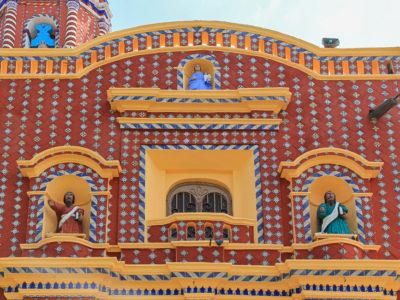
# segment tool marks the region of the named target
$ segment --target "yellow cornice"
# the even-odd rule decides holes
[[[384,295],[379,292],[373,292],[369,293],[363,292],[356,292],[348,291],[344,292],[336,291],[310,291],[306,290],[301,292],[302,298],[298,299],[339,299],[337,300],[344,299],[356,299],[360,299],[383,300],[395,300],[397,296]]]
[[[281,178],[289,179],[297,177],[308,168],[318,165],[327,164],[332,164],[341,165],[348,168],[356,173],[363,178],[376,178],[380,172],[384,162],[375,162],[369,161],[357,154],[348,150],[337,148],[330,147],[326,148],[321,148],[312,150],[305,153],[296,158],[294,161],[281,162],[278,170],[281,174]]]
[[[111,108],[119,112],[132,111],[165,112],[196,112],[203,113],[226,112],[243,113],[254,111],[270,111],[276,114],[286,109],[291,97],[291,93],[288,88],[255,88],[231,90],[190,91],[186,90],[162,90],[158,88],[131,88],[127,89],[121,88],[111,88],[107,93]],[[127,96],[163,98],[208,99],[236,99],[240,100],[243,97],[281,97],[286,100],[249,100],[231,103],[200,103],[159,102],[148,100],[114,100],[114,97]]]
[[[31,160],[20,160],[16,162],[23,176],[31,178],[33,177],[37,177],[45,170],[52,166],[62,163],[78,163],[89,167],[96,171],[101,177],[111,179],[119,176],[119,172],[121,171],[121,167],[119,161],[108,161],[96,152],[86,148],[75,146],[60,146],[45,150],[37,154]]]
[[[209,21],[189,21],[187,22],[175,22],[147,25],[133,28],[111,33],[93,40],[85,44],[73,49],[0,49],[0,56],[27,57],[42,57],[44,61],[48,57],[56,57],[64,59],[77,57],[88,51],[97,47],[102,44],[128,36],[140,33],[171,29],[178,29],[186,27],[206,27],[248,32],[252,34],[257,34],[268,37],[303,48],[321,57],[347,56],[351,57],[400,56],[400,48],[396,47],[390,48],[336,49],[322,48],[293,37],[278,32],[257,27],[223,22]],[[124,50],[113,56],[111,55],[102,60],[93,59],[90,65],[85,67],[80,64],[76,73],[70,74],[53,74],[51,70],[44,74],[34,74],[36,73],[25,74],[21,72],[10,74],[5,73],[0,74],[0,78],[11,79],[24,79],[28,78],[51,79],[71,79],[80,78],[96,68],[120,60],[131,57],[152,54],[170,52],[190,52],[206,50],[211,51],[220,51],[260,57],[273,60],[297,69],[319,80],[399,80],[400,74],[375,74],[371,75],[367,74],[330,75],[321,75],[319,71],[315,71],[299,63],[294,63],[289,59],[266,53],[249,49],[242,49],[231,47],[201,45],[197,46],[185,46],[175,45],[172,47],[163,47],[152,49],[135,50],[128,52]]]
[[[150,290],[154,288],[172,289],[190,286],[194,287],[209,286],[216,288],[235,289],[269,289],[286,290],[308,284],[344,284],[362,286],[371,285],[371,280],[382,287],[396,290],[400,287],[395,277],[387,275],[381,276],[325,275],[312,275],[294,274],[277,282],[273,281],[229,281],[230,276],[281,276],[291,271],[312,270],[318,271],[339,270],[391,271],[400,272],[400,260],[289,260],[272,266],[234,265],[227,263],[200,263],[186,262],[178,263],[135,265],[128,265],[113,258],[107,257],[85,258],[47,258],[9,257],[0,259],[0,270],[4,272],[4,276],[0,280],[0,287],[15,286],[30,282],[41,283],[80,283],[95,282],[112,289],[146,289]],[[130,276],[139,275],[169,276],[174,273],[179,273],[183,275],[173,277],[169,280],[141,280],[133,279],[126,281],[118,277],[112,277],[108,274],[102,273],[74,273],[72,278],[70,272],[49,273],[23,272],[19,273],[7,272],[5,268],[59,268],[63,269],[80,268],[90,268],[105,269],[118,274]],[[97,290],[87,289],[79,289],[20,289],[18,293],[5,293],[9,299],[21,299],[25,296],[58,296],[85,295],[105,299],[130,299],[129,296],[110,296]],[[307,291],[303,291],[302,297],[309,292],[309,295],[318,295],[323,298],[348,297],[355,297],[359,299],[365,299],[372,294],[359,292],[348,292],[334,293]],[[183,273],[190,274],[195,272],[225,274],[228,276],[219,276],[207,278],[185,277]],[[176,297],[168,297],[168,299],[202,299],[199,294],[190,293],[189,298]],[[382,293],[372,293],[375,297],[369,299],[387,299],[381,297]],[[251,295],[237,298],[226,295],[231,299],[252,299]],[[159,299],[159,296],[146,296],[146,299]],[[211,299],[227,299],[225,296]],[[270,299],[267,297],[257,297],[261,299]],[[201,293],[203,298],[208,294]],[[134,298],[141,299],[140,296]]]
[[[18,74],[14,73],[12,74],[4,73],[0,74],[0,79],[39,79],[43,80],[50,79],[78,79],[86,75],[97,68],[117,61],[133,57],[140,56],[171,52],[180,52],[216,51],[240,54],[263,58],[272,60],[294,68],[305,73],[310,76],[318,80],[400,80],[400,74],[360,74],[338,75],[322,75],[302,65],[293,62],[272,54],[236,48],[217,46],[211,46],[201,45],[199,46],[182,46],[148,49],[137,51],[129,52],[110,57],[110,58],[92,63],[80,71],[70,74],[32,74],[24,73]]]
[[[225,223],[238,225],[255,226],[257,221],[251,219],[239,218],[234,217],[226,214],[214,213],[199,213],[176,213],[161,219],[150,220],[146,220],[146,225],[151,226],[164,225],[176,222],[185,221],[196,221],[200,220],[207,221],[220,221]]]
[[[249,265],[233,265],[230,263],[209,263],[191,262],[171,263],[156,265],[152,264],[142,265],[130,265],[120,261],[113,257],[70,258],[66,257],[62,258],[43,258],[21,257],[8,257],[4,258],[0,258],[0,268],[13,267],[19,268],[22,267],[57,267],[61,268],[80,267],[107,267],[114,271],[122,272],[124,274],[156,274],[172,272],[187,271],[210,272],[217,270],[228,272],[233,275],[234,274],[261,275],[276,274],[278,269],[285,273],[288,270],[297,270],[301,269],[316,270],[390,270],[400,272],[400,260],[377,260],[373,259],[367,260],[348,260],[332,259],[328,260],[308,259],[301,259],[287,260],[283,263],[279,263],[273,266]]]
[[[64,235],[66,236],[62,236],[58,235],[60,236],[54,236],[43,239],[39,242],[38,243],[26,244],[20,244],[20,246],[22,250],[26,250],[37,249],[42,247],[45,245],[52,243],[74,243],[78,244],[94,249],[106,249],[110,247],[111,246],[107,243],[93,243],[85,239],[72,236]]]
[[[70,49],[62,48],[53,49],[49,48],[45,49],[27,49],[23,48],[5,49],[0,49],[0,56],[76,56],[86,51],[103,43],[128,36],[148,32],[152,32],[173,29],[180,29],[190,27],[205,27],[238,31],[246,32],[272,38],[281,41],[298,46],[320,56],[394,56],[400,54],[400,47],[354,48],[322,48],[310,43],[295,37],[275,31],[256,26],[228,22],[216,21],[197,20],[195,21],[181,21],[158,23],[139,26],[109,33],[105,35],[92,40],[75,48]]]
[[[259,119],[237,118],[228,119],[220,118],[139,118],[121,117],[117,118],[117,122],[123,124],[198,124],[202,124],[209,125],[216,124],[239,125],[280,125],[283,119]]]
[[[381,247],[381,245],[367,245],[355,240],[347,238],[335,237],[329,237],[331,238],[322,239],[305,244],[299,244],[295,243],[290,246],[293,250],[293,251],[300,250],[312,250],[313,248],[327,245],[332,244],[346,244],[354,246],[367,251],[378,251]]]

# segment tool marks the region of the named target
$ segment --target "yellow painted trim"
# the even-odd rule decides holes
[[[259,119],[237,118],[228,119],[222,118],[137,118],[121,117],[116,119],[118,123],[133,124],[218,124],[241,125],[277,125],[281,124],[282,119]]]
[[[172,215],[168,216],[164,218],[151,220],[146,220],[146,225],[149,226],[165,225],[176,222],[185,221],[196,221],[200,220],[207,221],[218,221],[230,224],[252,226],[256,226],[256,221],[250,219],[242,218],[238,218],[231,216],[227,214],[216,214],[204,213],[198,212],[200,213],[176,213]]]
[[[200,45],[202,46],[188,46],[158,48],[154,49],[148,49],[119,54],[97,62],[79,70],[78,72],[71,74],[27,74],[23,73],[19,74],[14,74],[0,73],[0,79],[26,79],[33,78],[45,80],[46,79],[78,79],[86,75],[93,70],[104,65],[128,58],[139,56],[150,55],[169,52],[181,52],[216,51],[227,52],[269,59],[297,69],[318,80],[396,80],[400,79],[400,74],[364,74],[360,75],[356,74],[338,75],[322,75],[313,70],[301,65],[275,55],[242,49],[237,48],[208,46]],[[49,55],[53,57],[58,55]],[[10,49],[11,53],[14,49]]]
[[[234,23],[217,21],[197,21],[182,21],[158,23],[134,27],[110,33],[92,40],[84,44],[72,49],[59,48],[55,49],[48,48],[44,49],[27,49],[23,48],[5,49],[0,49],[0,56],[63,56],[78,55],[102,43],[127,36],[147,32],[151,32],[170,29],[177,29],[191,27],[206,27],[247,32],[273,38],[288,43],[301,47],[320,56],[393,56],[398,55],[400,51],[400,47],[370,48],[322,48],[295,37],[271,30],[255,26],[238,24]]]
[[[258,244],[238,243],[230,243],[226,245],[225,244],[225,240],[223,246],[225,250],[275,250],[280,251],[280,252],[284,250],[284,246],[281,244]]]
[[[108,267],[115,271],[121,272],[124,274],[157,274],[184,271],[191,271],[195,270],[199,272],[224,271],[233,274],[263,275],[274,274],[292,269],[331,270],[343,269],[354,270],[387,270],[400,271],[400,260],[342,260],[338,259],[324,260],[312,259],[314,260],[303,259],[287,260],[283,263],[279,263],[273,266],[247,265],[233,265],[230,263],[224,263],[176,262],[157,265],[153,264],[143,265],[130,265],[118,260],[114,257],[68,258],[42,258],[20,257],[6,257],[0,259],[0,267],[3,268],[11,266],[16,268],[21,267],[58,267],[62,268],[77,267]],[[55,274],[48,273],[52,276]]]
[[[321,148],[312,150],[305,153],[296,158],[294,161],[281,162],[278,170],[281,174],[281,178],[289,179],[297,177],[308,168],[318,165],[327,164],[332,164],[341,165],[348,168],[356,173],[363,178],[376,178],[383,166],[383,162],[375,162],[369,161],[357,154],[348,150],[333,147],[331,148]],[[337,154],[342,154],[348,156],[346,157]],[[300,162],[304,160],[304,163]]]
[[[90,248],[97,249],[105,249],[111,246],[107,243],[93,243],[85,239],[76,237],[74,236],[66,235],[62,236],[60,235],[56,235],[58,236],[54,236],[42,239],[41,241],[37,243],[27,244],[20,244],[21,249],[24,250],[28,250],[37,249],[42,247],[50,243],[60,243],[64,242],[73,243],[79,244]]]
[[[132,111],[165,112],[238,112],[265,111],[271,111],[276,114],[286,109],[291,98],[291,94],[288,88],[256,88],[232,90],[191,91],[185,90],[161,90],[157,88],[134,88],[130,89],[118,88],[111,88],[107,93],[111,108],[119,112]],[[136,101],[122,100],[113,101],[113,98],[118,96],[142,96],[160,98],[179,98],[200,99],[204,98],[215,99],[239,99],[242,97],[254,97],[258,96],[265,97],[285,97],[286,101],[280,100],[269,100],[265,101],[261,100],[242,101],[237,103],[177,103],[134,100]]]
[[[331,238],[322,239],[311,242],[313,243],[301,244],[292,244],[291,247],[293,251],[298,250],[312,250],[313,248],[331,244],[347,244],[358,247],[359,248],[363,250],[368,250],[378,251],[381,247],[381,245],[367,245],[363,244],[358,241],[346,238],[335,237],[331,237]]]
[[[400,260],[290,260],[271,266],[233,265],[229,263],[170,263],[162,265],[128,265],[113,258],[108,257],[88,258],[20,258],[10,257],[0,259],[0,270],[11,267],[18,268],[26,267],[31,268],[39,267],[46,268],[107,268],[112,272],[117,272],[123,275],[169,275],[173,272],[215,272],[226,273],[230,276],[278,276],[286,274],[292,270],[369,270],[373,271],[384,270],[400,272]],[[4,277],[0,279],[0,286],[4,287],[29,282],[43,283],[50,282],[98,282],[112,288],[145,288],[149,289],[158,287],[169,288],[192,286],[211,286],[217,288],[239,288],[256,289],[263,288],[286,289],[306,284],[331,284],[333,280],[336,284],[363,285],[369,285],[372,279],[376,284],[397,290],[400,286],[395,277],[384,276],[376,277],[342,276],[344,275],[330,276],[295,275],[288,279],[277,282],[231,282],[224,278],[191,278],[177,277],[167,281],[136,281],[125,282],[117,278],[111,278],[106,274],[74,274],[73,281],[70,274],[59,273],[56,277],[53,273],[40,274],[34,273],[26,273],[18,274],[6,272]],[[21,290],[19,295],[11,293],[5,294],[15,300],[17,296],[32,296],[41,294],[36,289]],[[46,296],[52,295],[57,291],[59,296],[69,296],[80,290],[75,290],[72,294],[67,290],[48,290]],[[204,299],[205,294],[198,295],[191,294],[181,298],[167,298],[172,299]],[[324,299],[332,294],[320,291],[309,291],[315,295],[322,295]],[[243,296],[237,298],[227,295],[217,299],[252,299],[250,294],[248,298]],[[88,295],[104,299],[105,295],[93,290]],[[357,294],[356,299],[364,299],[363,295],[371,295],[367,293],[348,292]],[[340,292],[341,297],[347,297],[348,293]],[[121,296],[114,299],[129,299]],[[153,299],[148,295],[145,299]],[[382,295],[373,293],[376,297]],[[337,295],[332,292],[333,298]],[[259,299],[269,299],[263,297]]]
[[[301,294],[304,298],[301,299],[305,299],[315,298],[322,299],[364,299],[379,300],[390,299],[395,300],[397,296],[386,296],[381,293],[377,292],[344,292],[326,291],[328,292],[320,291],[302,291]]]
[[[30,178],[39,176],[46,169],[60,163],[78,163],[89,167],[96,171],[101,177],[111,179],[119,176],[119,173],[122,169],[118,160],[108,161],[96,152],[86,148],[75,146],[60,146],[45,150],[37,154],[30,160],[20,160],[16,162],[21,171],[22,175]],[[101,166],[100,163],[107,167],[107,168]]]

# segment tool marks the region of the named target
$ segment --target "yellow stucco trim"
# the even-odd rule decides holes
[[[346,49],[338,48],[322,48],[295,37],[271,30],[255,26],[219,21],[181,21],[158,23],[139,26],[109,33],[105,35],[92,40],[84,44],[72,49],[59,48],[55,49],[48,48],[44,49],[27,49],[23,48],[7,49],[0,49],[0,56],[63,56],[78,55],[90,49],[103,43],[127,36],[147,32],[151,32],[172,29],[177,29],[189,27],[206,27],[239,31],[247,32],[273,38],[285,42],[301,47],[314,53],[320,56],[389,56],[399,55],[400,47],[372,48],[360,48],[354,49],[350,48]]]
[[[111,246],[107,243],[93,243],[85,239],[76,237],[74,236],[68,235],[60,236],[62,235],[57,235],[55,236],[54,236],[42,239],[40,242],[29,244],[20,244],[20,246],[22,250],[26,250],[37,249],[42,247],[45,245],[52,243],[59,243],[66,242],[79,244],[93,249],[106,249]]]
[[[331,291],[327,292],[319,291],[303,291],[301,292],[302,298],[299,299],[315,299],[313,298],[322,299],[357,299],[361,299],[382,300],[386,300],[390,299],[395,300],[396,298],[397,297],[386,295],[386,296],[381,293],[373,292],[369,293],[363,292],[337,292]]]
[[[161,265],[128,265],[113,258],[108,257],[90,258],[14,258],[0,258],[0,271],[9,268],[80,268],[84,267],[91,268],[105,268],[123,275],[164,275],[168,276],[174,273],[210,272],[227,273],[227,277],[236,276],[279,276],[288,273],[292,270],[356,270],[379,271],[383,270],[400,272],[400,264],[399,260],[290,260],[271,266],[233,265],[229,263],[169,263]],[[167,281],[163,280],[148,281],[134,280],[127,282],[116,277],[111,279],[108,274],[92,273],[76,273],[71,279],[71,274],[65,273],[37,273],[23,273],[4,272],[4,277],[0,278],[0,287],[6,287],[25,283],[70,282],[80,283],[89,282],[96,282],[111,288],[132,288],[137,289],[168,288],[172,289],[190,286],[210,286],[215,288],[266,289],[275,289],[280,290],[307,284],[334,284],[365,285],[370,285],[371,280],[383,287],[388,288],[398,289],[400,284],[396,281],[396,277],[388,276],[345,276],[341,275],[333,276],[294,275],[279,282],[249,281],[230,281],[225,278],[208,278],[174,277]],[[6,293],[7,299],[21,299],[25,295],[45,295],[70,296],[81,290],[57,290],[20,289],[19,294]],[[82,295],[94,296],[104,300],[105,295],[108,299],[129,299],[129,296],[110,297],[89,288]],[[353,295],[359,299],[368,299],[371,293],[341,292],[341,297],[347,298]],[[204,299],[206,294],[191,294],[180,297],[168,297],[165,299]],[[212,294],[210,299],[237,299],[232,296],[214,297]],[[316,294],[331,298],[326,292],[311,292]],[[374,293],[375,299],[380,299],[381,293]],[[332,293],[333,299],[340,294]],[[268,299],[268,297],[257,297],[261,299]],[[243,296],[238,296],[242,299],[248,299]],[[145,299],[153,299],[148,295]],[[41,294],[43,290],[48,294]],[[291,299],[304,299],[300,297]],[[160,297],[154,296],[154,300]]]
[[[119,172],[122,170],[119,161],[108,161],[95,151],[86,148],[75,146],[60,146],[45,150],[37,154],[31,160],[20,160],[16,162],[21,171],[22,175],[30,178],[37,177],[45,170],[55,165],[62,163],[78,163],[89,167],[96,171],[101,177],[111,179],[119,176]]]
[[[217,124],[240,125],[278,125],[282,123],[282,119],[260,119],[238,118],[227,119],[223,118],[137,118],[121,117],[116,119],[118,123],[133,124],[208,124]]]
[[[358,241],[352,239],[337,237],[329,237],[331,238],[322,239],[314,241],[311,243],[303,244],[299,244],[295,243],[290,246],[293,250],[293,251],[298,250],[312,250],[313,248],[331,244],[347,244],[358,247],[359,248],[363,250],[369,250],[378,251],[381,247],[381,245],[367,245],[363,244]]]
[[[111,88],[107,93],[111,108],[119,112],[132,111],[165,112],[202,112],[206,113],[219,112],[233,112],[237,113],[241,112],[262,111],[271,111],[276,114],[286,109],[291,98],[291,94],[288,88],[257,88],[230,90],[191,91],[185,90],[163,90],[156,88]],[[133,101],[125,100],[120,100],[114,101],[114,98],[120,96],[138,96],[160,98],[216,99],[236,99],[240,100],[243,97],[282,97],[286,100],[252,100],[233,103],[188,103],[166,102],[160,102],[145,100],[137,100]]]
[[[224,22],[210,21],[179,21],[141,26],[107,34],[97,38],[74,49],[39,49],[35,50],[31,49],[0,49],[0,56],[24,57],[29,56],[43,57],[78,56],[85,52],[103,43],[109,42],[113,40],[131,35],[147,32],[154,32],[171,29],[178,29],[188,27],[206,27],[246,32],[272,38],[301,47],[321,57],[350,56],[398,56],[400,51],[398,47],[386,48],[340,49],[321,48],[317,46],[291,36],[274,31],[258,27]],[[261,51],[252,51],[250,48],[240,49],[233,47],[222,47],[221,42],[214,46],[203,45],[199,46],[194,46],[189,43],[188,46],[180,46],[180,43],[174,43],[174,47],[162,47],[154,49],[134,50],[130,52],[126,52],[124,48],[115,56],[110,56],[103,60],[99,61],[93,60],[93,62],[89,67],[78,66],[78,72],[74,74],[1,74],[0,78],[79,78],[96,68],[102,65],[121,59],[138,55],[143,55],[151,53],[158,53],[170,51],[184,51],[213,50],[219,49],[225,52],[233,52],[265,57],[299,69],[316,78],[325,80],[350,79],[370,80],[374,79],[396,79],[400,77],[398,74],[388,75],[382,75],[378,74],[372,75],[359,74],[355,75],[319,75],[319,68],[312,70],[305,67],[304,65],[290,61],[290,57],[281,58],[275,53],[272,55],[264,53],[262,47]]]
[[[92,64],[72,74],[30,74],[26,73],[16,74],[0,73],[0,79],[33,79],[33,78],[45,80],[46,79],[78,79],[86,75],[90,72],[101,66],[121,60],[133,57],[140,56],[171,52],[180,52],[217,51],[253,56],[272,60],[297,69],[318,80],[396,80],[400,79],[400,74],[363,74],[331,75],[322,75],[314,70],[308,68],[304,66],[285,59],[278,56],[260,52],[236,48],[208,46],[203,45],[199,46],[195,46],[185,47],[179,46],[162,48],[148,49],[119,54]],[[15,49],[9,49],[11,53]],[[53,54],[48,56],[58,56]],[[37,56],[43,56],[43,52],[42,54]]]
[[[190,272],[194,271],[201,272],[215,272],[213,271],[227,272],[232,275],[240,274],[253,275],[273,275],[297,269],[322,270],[390,270],[400,272],[400,260],[332,260],[303,259],[287,260],[283,263],[279,263],[273,266],[245,265],[233,265],[230,263],[211,263],[189,262],[176,263],[176,262],[158,265],[154,264],[142,265],[130,265],[111,257],[75,258],[42,258],[20,257],[8,257],[6,258],[0,258],[0,268],[13,267],[17,268],[24,267],[57,267],[61,268],[88,267],[107,267],[114,271],[124,274],[167,274],[171,272],[180,272],[185,271]]]
[[[172,215],[160,219],[146,220],[147,227],[148,226],[166,225],[174,222],[187,221],[196,221],[200,220],[207,221],[217,221],[226,223],[230,224],[250,226],[256,226],[256,221],[251,219],[241,218],[234,217],[227,214],[218,213],[212,214],[214,213],[204,213],[198,212],[200,213],[176,213]]]
[[[380,172],[384,162],[375,162],[369,161],[357,154],[348,150],[333,147],[331,148],[321,148],[312,150],[305,153],[296,158],[294,161],[281,162],[278,170],[281,174],[281,178],[289,180],[292,178],[297,177],[308,168],[318,165],[327,164],[332,164],[341,165],[348,168],[356,173],[363,178],[376,178]]]

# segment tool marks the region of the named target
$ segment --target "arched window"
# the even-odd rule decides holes
[[[232,206],[230,194],[223,188],[216,185],[205,183],[186,183],[178,186],[170,191],[167,201],[167,214],[197,212],[225,213],[232,215]]]
[[[192,212],[196,212],[196,200],[194,196],[191,193],[187,192],[179,192],[174,195],[172,200],[171,203],[171,214],[174,213]]]
[[[176,241],[177,239],[178,234],[177,229],[177,227],[175,226],[171,226],[169,231],[170,233],[170,241]]]
[[[217,192],[213,192],[208,194],[203,198],[202,206],[203,212],[211,212],[228,213],[228,201],[225,196],[221,193]]]
[[[189,225],[187,228],[187,240],[194,240],[196,237],[196,230],[194,225]]]
[[[224,228],[223,229],[223,239],[226,240],[230,241],[230,228],[226,227]]]
[[[213,227],[211,225],[207,225],[205,228],[205,238],[208,239],[212,239],[213,237]]]

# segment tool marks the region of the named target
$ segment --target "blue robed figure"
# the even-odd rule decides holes
[[[322,203],[318,208],[317,214],[318,220],[318,231],[322,233],[337,234],[351,234],[349,227],[345,218],[348,211],[347,207],[343,205],[336,201],[336,197],[333,192],[327,191],[324,196],[325,203]]]
[[[211,76],[202,72],[201,71],[201,67],[197,64],[194,68],[194,72],[191,76],[189,80],[188,90],[210,90],[212,89],[211,82]]]

